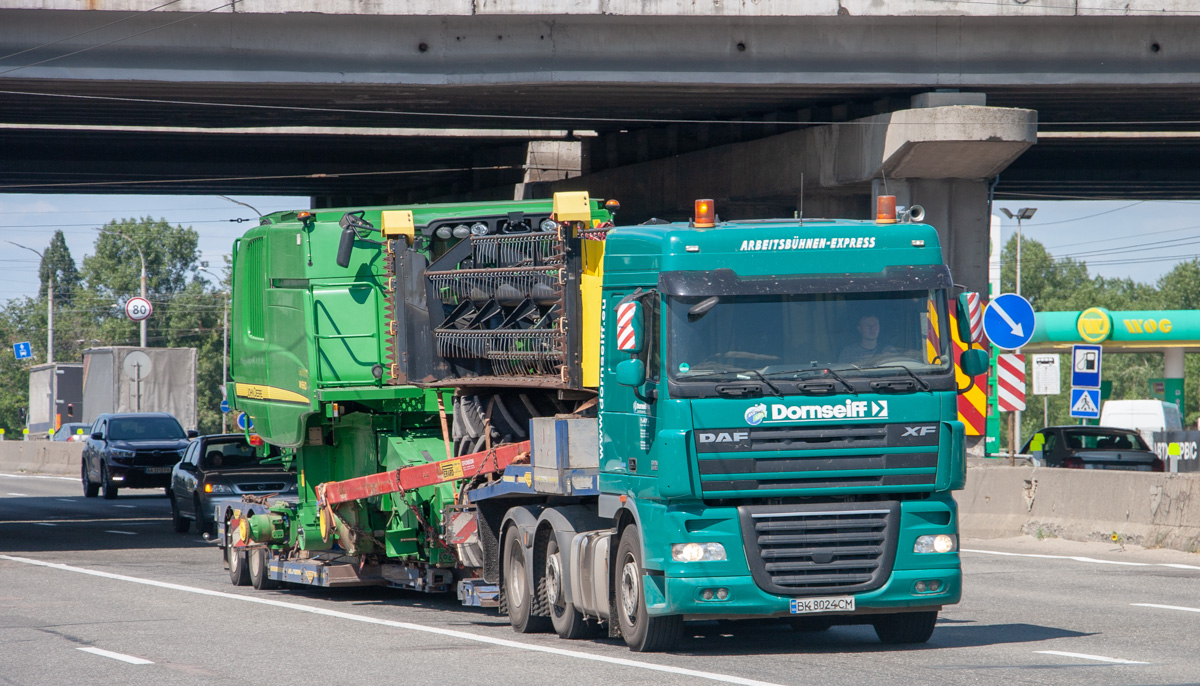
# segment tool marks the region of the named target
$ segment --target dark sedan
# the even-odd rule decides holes
[[[172,472],[170,485],[173,525],[177,532],[186,533],[194,520],[201,534],[214,532],[215,528],[212,518],[215,500],[231,498],[239,499],[244,495],[295,494],[297,481],[296,474],[284,471],[279,456],[279,450],[273,446],[257,448],[250,445],[243,434],[223,434],[203,436],[194,441]]]
[[[1105,469],[1164,472],[1164,463],[1145,443],[1137,432],[1125,429],[1093,426],[1059,426],[1040,429],[1025,445],[1022,452],[1033,454],[1035,462],[1045,466],[1088,469]]]
[[[185,431],[177,420],[169,413],[119,413],[99,415],[93,424],[83,450],[81,475],[85,497],[95,497],[102,487],[105,499],[117,498],[119,488],[164,488],[169,485],[172,466],[179,461],[191,438],[198,434],[194,431]]]

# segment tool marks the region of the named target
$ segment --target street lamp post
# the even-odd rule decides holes
[[[47,287],[47,343],[46,364],[54,363],[54,321],[53,319],[54,307],[55,273],[51,270]],[[13,245],[30,251],[36,254],[44,263],[44,253],[20,244],[10,241],[5,241]]]
[[[228,313],[229,301],[223,292],[223,340],[222,389],[227,388],[228,376]],[[227,413],[222,412],[222,433],[227,433]],[[218,278],[219,283],[220,277],[202,266],[199,270]]]
[[[1021,295],[1021,260],[1022,238],[1022,221],[1033,217],[1038,208],[1026,207],[1018,209],[1015,213],[1006,208],[999,208],[1009,219],[1016,219],[1018,223],[1016,260],[1015,269],[1015,291],[1017,295]],[[1015,414],[1015,430],[1009,432],[1015,442],[1010,447],[1010,455],[1015,456],[1015,452],[1021,441],[1021,421],[1022,413],[1018,410]],[[1048,397],[1044,397],[1044,415],[1048,416]],[[1015,352],[1019,354],[1021,351],[1019,347]]]
[[[147,296],[147,288],[146,269],[144,257],[142,250],[136,241],[116,230],[108,227],[104,227],[100,229],[101,233],[106,231],[118,236],[130,242],[138,252],[141,266],[140,281],[140,295],[144,300]],[[140,320],[140,347],[144,348],[147,347],[147,319]]]

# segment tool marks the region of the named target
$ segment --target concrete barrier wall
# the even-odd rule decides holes
[[[1082,541],[1110,541],[1115,533],[1121,541],[1147,547],[1162,547],[1194,552],[1200,551],[1200,474],[1188,473],[1177,474],[981,465],[979,461],[971,461],[965,490],[954,494],[959,505],[961,534],[966,537],[991,538],[1025,535],[1056,537]]]
[[[85,443],[79,442],[26,441],[0,441],[0,472],[9,473],[22,473],[70,476],[79,476],[82,452]]]

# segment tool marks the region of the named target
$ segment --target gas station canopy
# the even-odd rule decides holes
[[[1103,308],[1090,308],[1081,312],[1040,312],[1036,314],[1034,333],[1029,343],[1021,351],[1027,353],[1046,353],[1070,351],[1072,345],[1085,343],[1102,345],[1106,352],[1160,352],[1169,349],[1181,349],[1185,352],[1200,352],[1200,311],[1190,310],[1130,311],[1109,311]]]

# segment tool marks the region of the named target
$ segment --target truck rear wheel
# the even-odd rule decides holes
[[[935,627],[938,611],[929,611],[881,615],[873,621],[874,628],[879,639],[886,644],[919,644],[927,642],[931,637]]]
[[[668,650],[677,644],[682,634],[682,618],[677,615],[653,617],[649,615],[646,605],[643,584],[645,573],[642,563],[641,541],[636,527],[630,526],[623,531],[618,548],[613,583],[616,590],[616,612],[622,636],[630,649],[636,652],[654,652]]]
[[[277,587],[276,581],[270,578],[268,573],[269,551],[265,548],[259,547],[251,550],[247,556],[248,572],[252,586],[257,590],[271,590]]]
[[[524,552],[517,529],[514,525],[506,532],[504,540],[504,589],[510,623],[517,633],[543,633],[550,630],[551,624],[548,617],[538,615],[536,605],[541,602],[540,594],[533,591],[536,587],[530,570],[526,564]]]
[[[234,547],[232,533],[227,525],[225,541],[225,554],[231,583],[236,586],[244,586],[250,584],[250,578],[245,550]]]
[[[552,532],[547,544],[544,583],[549,614],[555,631],[561,638],[572,640],[590,637],[596,633],[597,625],[588,623],[572,603],[567,602],[564,586],[565,580],[563,572],[567,564],[565,557],[559,550],[557,541]]]

